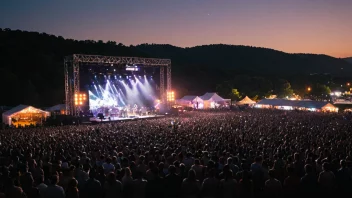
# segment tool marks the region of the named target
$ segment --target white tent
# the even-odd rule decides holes
[[[51,112],[60,112],[60,114],[64,115],[66,112],[66,105],[64,104],[60,104],[53,106],[47,109],[46,110],[46,111]]]
[[[247,96],[236,104],[241,105],[247,105],[256,104],[256,102],[252,100]]]
[[[40,122],[47,117],[50,116],[50,113],[34,107],[26,105],[19,105],[3,113],[2,116],[3,123],[9,125],[14,124],[13,119],[17,122],[18,122],[22,124],[31,124]]]
[[[183,98],[176,100],[176,104],[183,106],[185,106],[197,108],[202,108],[203,104],[203,100],[200,97],[196,96],[188,95],[189,96],[184,96]]]
[[[202,96],[199,97],[203,100],[204,106],[204,108],[216,108],[220,106],[222,104],[229,103],[232,101],[229,99],[224,99],[217,94],[216,93],[212,93],[208,92],[210,93],[206,93]]]

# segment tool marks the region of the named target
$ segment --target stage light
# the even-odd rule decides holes
[[[121,78],[122,78],[121,74],[120,77]]]
[[[169,91],[168,93],[167,91],[167,101],[171,102],[175,100],[175,95],[173,91]]]
[[[113,70],[116,71],[116,69]]]

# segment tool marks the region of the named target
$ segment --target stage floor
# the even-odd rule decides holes
[[[140,119],[147,119],[160,118],[165,116],[163,115],[147,115],[145,116],[130,116],[125,118],[117,117],[111,117],[109,120],[108,118],[106,119],[101,120],[101,119],[95,117],[91,118],[90,117],[90,122],[109,122],[124,121]]]

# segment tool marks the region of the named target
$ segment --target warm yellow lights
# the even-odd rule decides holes
[[[175,95],[173,91],[169,91],[171,92],[167,92],[167,101],[175,101]]]
[[[83,105],[83,102],[86,101],[86,94],[79,93],[81,94],[75,94],[74,97],[74,102],[76,106],[81,105]]]
[[[311,91],[311,88],[309,87],[308,86],[307,91]]]

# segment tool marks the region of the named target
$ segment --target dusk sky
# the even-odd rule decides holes
[[[170,44],[182,47],[187,47],[199,45],[221,43],[226,44],[247,45],[271,48],[292,53],[313,53],[326,54],[337,57],[345,57],[352,56],[352,0],[123,0],[6,0],[2,0],[0,4],[0,28],[7,28],[42,32],[80,40],[90,39],[95,40],[112,40],[126,45],[148,43]]]

